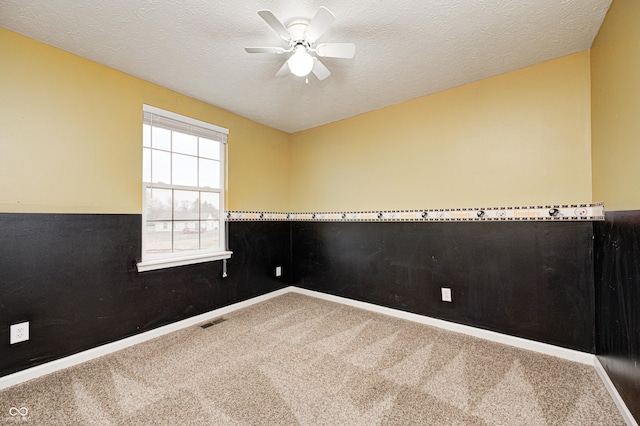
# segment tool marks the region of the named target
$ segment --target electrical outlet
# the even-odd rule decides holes
[[[452,299],[451,288],[441,288],[442,301],[448,302],[452,302]]]
[[[10,344],[13,344],[29,340],[29,322],[22,322],[24,323],[14,324],[10,326]]]
[[[280,277],[282,274],[282,267],[280,266],[276,266],[275,269],[275,275],[276,277]]]

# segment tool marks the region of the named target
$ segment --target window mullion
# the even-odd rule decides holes
[[[175,189],[172,189],[171,194],[171,247],[171,251],[175,253]]]
[[[162,183],[147,182],[143,182],[144,185],[149,188],[162,189],[171,189],[191,191],[213,192],[218,193],[223,190],[217,188],[201,187],[190,186],[180,185],[173,185]]]

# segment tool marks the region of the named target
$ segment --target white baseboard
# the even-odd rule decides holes
[[[609,377],[604,368],[597,357],[594,357],[594,366],[596,371],[600,377],[611,397],[618,408],[626,423],[630,426],[638,426],[638,424],[635,420],[633,416],[624,402],[618,391]]]
[[[592,354],[559,347],[552,345],[450,322],[355,300],[290,286],[267,294],[221,308],[104,345],[8,375],[0,378],[0,389],[16,385],[117,351],[187,327],[193,326],[249,306],[292,292],[338,303],[378,313],[476,337],[577,362],[594,366],[625,420],[631,426],[638,426],[598,359]]]
[[[416,314],[368,303],[308,290],[292,287],[290,291],[302,294],[359,308],[378,313],[444,329],[504,344],[537,352],[589,365],[593,365],[594,355],[589,353],[568,349],[552,345],[491,331]]]
[[[273,292],[192,317],[126,338],[43,364],[20,371],[0,378],[0,390],[12,386],[82,363],[126,348],[175,331],[211,320],[239,309],[247,307],[290,292],[292,288],[288,287]]]

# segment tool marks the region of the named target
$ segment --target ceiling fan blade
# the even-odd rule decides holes
[[[305,32],[305,36],[306,40],[310,43],[314,43],[319,37],[323,35],[335,20],[335,16],[328,9],[324,7],[320,7],[320,8],[309,24]]]
[[[289,74],[290,72],[290,70],[288,64],[288,60],[287,60],[278,71],[276,74],[276,77],[281,77]]]
[[[351,43],[323,43],[317,45],[315,49],[317,55],[321,57],[340,58],[350,59],[354,57],[356,48],[355,44]]]
[[[321,61],[314,57],[314,64],[312,70],[313,74],[320,80],[323,80],[330,76],[331,73]]]
[[[284,25],[280,22],[270,10],[262,10],[258,12],[258,13],[267,24],[270,25],[283,40],[290,41],[291,37],[288,31]]]
[[[280,47],[245,47],[245,51],[249,53],[272,53],[281,54],[285,52],[285,49]]]

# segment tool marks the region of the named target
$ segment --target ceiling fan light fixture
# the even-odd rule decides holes
[[[314,65],[314,61],[312,56],[307,53],[305,47],[301,45],[295,47],[295,51],[288,61],[289,68],[292,74],[301,77],[307,76],[312,70]]]

